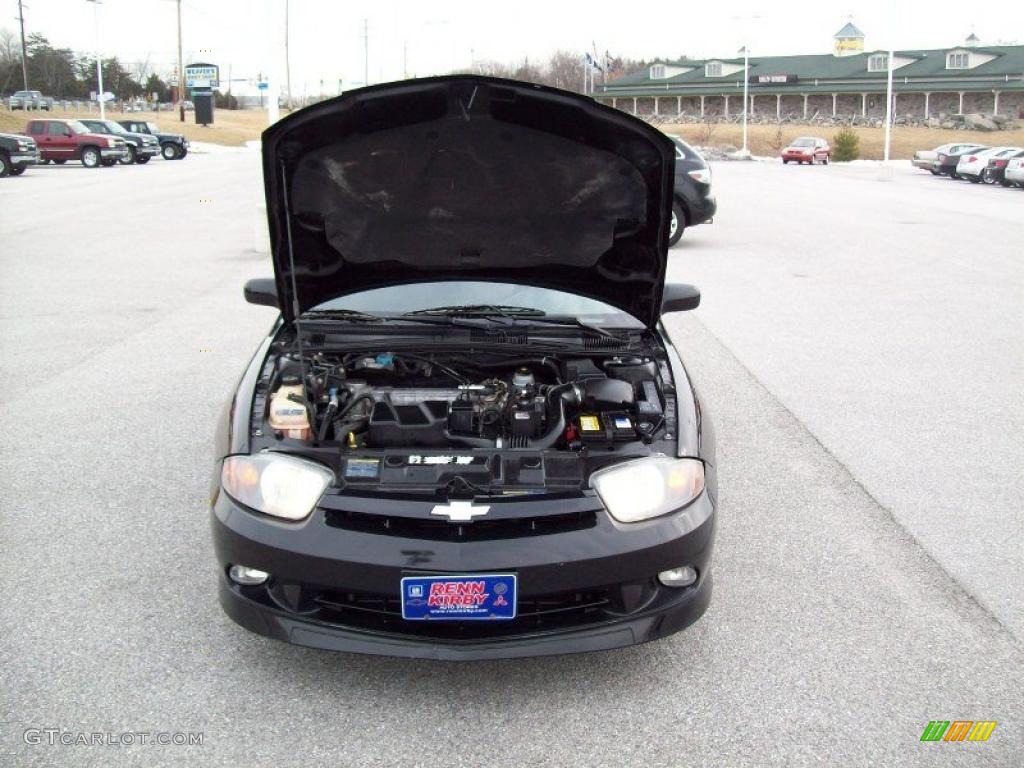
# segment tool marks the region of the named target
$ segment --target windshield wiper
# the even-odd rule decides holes
[[[342,319],[357,322],[373,322],[386,320],[387,316],[376,315],[355,310],[345,309],[326,309],[322,310],[308,310],[302,314],[302,318],[319,319],[317,318]]]
[[[521,318],[529,318],[544,317],[546,313],[543,310],[509,305],[481,304],[474,304],[470,305],[460,305],[442,306],[408,312],[405,316],[430,315],[440,315],[450,317],[500,317],[510,320],[515,320]]]

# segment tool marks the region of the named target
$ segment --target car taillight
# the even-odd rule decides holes
[[[967,162],[975,162],[977,159],[977,157],[972,155],[965,158]]]
[[[1006,160],[997,160],[993,162],[993,167],[998,168],[1003,168],[1006,166],[1007,162]]]

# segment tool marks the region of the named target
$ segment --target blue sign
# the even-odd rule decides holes
[[[514,619],[516,615],[516,576],[512,574],[483,574],[477,575],[414,577],[401,578],[402,615],[405,620],[503,620]]]
[[[257,86],[259,90],[267,90],[269,86],[269,82],[259,82]]]

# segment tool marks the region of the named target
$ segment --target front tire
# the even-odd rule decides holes
[[[135,158],[135,163],[144,165],[150,161],[151,157],[147,155],[143,155]]]
[[[0,153],[0,178],[6,177],[10,174],[11,170],[11,166],[10,162],[8,158],[4,153]]]
[[[166,143],[161,146],[161,155],[166,160],[173,160],[178,159],[178,149],[174,144]]]
[[[790,162],[789,159],[784,158],[783,161],[782,159],[783,164],[787,164]]]
[[[20,176],[25,172],[26,168],[24,165],[20,167],[15,167],[11,168],[10,173],[11,176]]]
[[[830,163],[830,159],[828,155],[827,154],[823,157],[822,161],[823,165],[827,165]]]
[[[671,247],[677,244],[683,235],[685,229],[686,221],[685,212],[681,205],[678,201],[673,200],[672,209],[672,214],[668,245]]]
[[[87,147],[82,150],[81,159],[83,166],[90,168],[96,168],[100,167],[101,161],[101,156],[99,150],[93,147]]]
[[[137,162],[137,159],[134,147],[128,147],[128,157],[121,159],[119,159],[118,162],[124,165],[131,165]]]
[[[969,181],[973,184],[978,184],[981,180],[979,176],[975,175],[968,175],[967,177]]]

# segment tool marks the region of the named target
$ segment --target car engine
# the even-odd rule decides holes
[[[296,356],[277,356],[270,374],[265,405],[266,434],[321,444],[335,442],[342,452],[360,449],[383,450],[398,448],[435,449],[559,450],[574,451],[633,443],[648,444],[671,429],[674,396],[666,363],[651,356],[601,356],[485,357],[386,351],[332,355],[317,353],[303,367]]]

